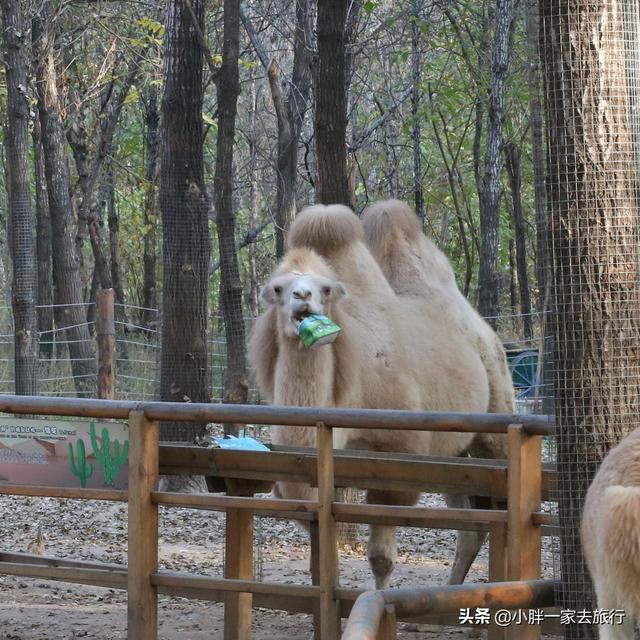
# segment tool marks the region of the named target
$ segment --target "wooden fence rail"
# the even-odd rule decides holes
[[[392,640],[396,638],[394,625],[389,625],[386,618],[405,617],[413,618],[437,611],[442,613],[457,612],[461,609],[474,609],[480,607],[490,607],[496,609],[529,609],[550,607],[554,606],[560,584],[551,580],[505,582],[499,584],[463,585],[423,588],[404,588],[365,592],[358,597],[351,612],[341,640]],[[521,637],[522,626],[518,631],[517,638]]]
[[[92,499],[128,500],[128,566],[122,566],[0,553],[0,572],[128,589],[128,637],[132,640],[157,639],[157,595],[163,593],[225,602],[225,640],[247,640],[250,636],[252,606],[313,613],[320,640],[335,640],[339,635],[340,617],[346,617],[360,591],[339,588],[335,522],[363,522],[438,528],[489,530],[490,534],[490,581],[532,580],[540,577],[540,535],[553,533],[556,521],[541,511],[541,501],[552,481],[550,469],[543,469],[540,457],[541,436],[553,434],[553,422],[546,417],[493,414],[464,414],[229,405],[180,404],[6,396],[0,397],[0,411],[12,413],[129,419],[129,491],[0,486],[0,493]],[[504,433],[508,436],[508,461],[440,459],[402,454],[333,451],[333,429],[344,427]],[[226,511],[225,577],[220,579],[158,570],[158,509],[159,505]],[[228,451],[194,447],[158,445],[159,420],[207,421],[310,426],[318,428],[317,452],[279,448],[273,452]],[[263,515],[309,521],[312,540],[312,585],[282,585],[254,581],[252,573],[252,534],[254,517]],[[469,493],[507,500],[507,510],[433,509],[337,503],[333,497],[337,486],[376,487]],[[227,496],[157,492],[159,473],[188,473],[207,476],[210,487],[227,488]],[[252,496],[278,479],[305,481],[318,488],[317,501],[260,499]],[[505,630],[491,629],[491,640],[507,637]],[[539,637],[539,627],[531,626],[523,638]]]

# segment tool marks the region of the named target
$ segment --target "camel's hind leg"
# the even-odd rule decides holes
[[[486,532],[474,531],[465,531],[457,531],[456,549],[454,561],[449,578],[449,584],[462,584],[470,568],[485,540],[487,536]],[[446,503],[449,508],[463,509],[476,508],[480,507],[479,503],[480,499],[463,495],[443,495]]]
[[[396,526],[371,525],[367,553],[377,589],[389,587],[390,577],[397,561]],[[375,504],[407,506],[415,505],[420,493],[373,490],[368,490],[367,495],[367,502]]]

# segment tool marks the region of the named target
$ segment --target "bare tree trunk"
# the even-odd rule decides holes
[[[296,25],[294,38],[294,55],[292,76],[285,104],[282,100],[282,89],[277,66],[273,61],[269,68],[269,77],[273,100],[278,119],[278,153],[276,207],[276,257],[280,258],[284,253],[284,246],[286,234],[296,214],[296,192],[299,140],[304,120],[305,113],[308,108],[312,81],[311,63],[313,30],[311,4],[310,0],[296,0]]]
[[[504,117],[504,103],[505,83],[509,64],[511,35],[513,18],[513,0],[496,0],[495,31],[493,44],[489,96],[487,139],[484,160],[484,171],[481,190],[479,194],[481,238],[482,242],[480,256],[478,284],[479,292],[479,313],[488,318],[494,329],[499,311],[499,278],[497,261],[499,240],[500,185],[502,132]]]
[[[519,334],[518,328],[517,315],[519,314],[518,275],[516,264],[516,250],[514,240],[510,237],[509,244],[509,263],[510,285],[510,301],[511,321],[512,329]]]
[[[256,117],[258,106],[258,93],[255,80],[251,83],[251,117],[249,143],[249,162],[250,184],[248,226],[251,230],[257,226],[258,214],[258,173],[257,169],[258,151],[258,134]],[[247,275],[248,279],[247,305],[253,318],[257,317],[259,310],[259,290],[256,259],[256,248],[255,243],[249,243],[248,248]]]
[[[510,141],[505,146],[506,165],[512,197],[512,213],[514,225],[516,260],[519,292],[520,308],[525,339],[531,340],[533,336],[529,282],[527,271],[525,225],[522,208],[521,193],[521,183],[520,152],[514,143]]]
[[[178,0],[167,0],[164,63],[165,80],[162,110],[163,131],[161,145],[160,202],[163,230],[163,282],[160,391],[161,400],[179,402],[208,402],[207,319],[208,270],[210,255],[207,197],[204,184],[202,118],[203,92],[203,54],[190,13],[191,8],[202,31],[204,21],[203,0],[193,0],[189,6]],[[165,440],[192,440],[197,433],[203,433],[206,425],[188,425],[180,423],[162,424],[161,437]]]
[[[242,304],[242,293],[235,239],[235,217],[233,207],[233,150],[237,109],[237,99],[240,92],[238,63],[239,53],[239,29],[240,11],[239,0],[229,0],[224,7],[224,29],[222,55],[222,65],[216,79],[218,102],[218,131],[216,155],[215,184],[216,222],[218,235],[221,275],[220,281],[221,303],[225,328],[227,356],[223,401],[230,403],[246,403],[248,395],[248,378],[246,358],[245,331]],[[237,432],[237,425],[225,425],[225,432]]]
[[[115,313],[116,318],[122,321],[126,321],[126,316],[124,308],[125,300],[123,278],[120,257],[119,234],[119,225],[115,194],[115,189],[113,168],[110,165],[106,170],[104,179],[105,183],[105,191],[109,232],[110,260],[111,280],[112,280],[115,297],[116,308]]]
[[[95,395],[96,387],[95,346],[89,334],[83,302],[79,260],[75,245],[75,231],[72,218],[69,171],[66,152],[66,141],[59,108],[54,55],[54,40],[50,25],[46,21],[46,16],[36,15],[32,22],[32,32],[38,96],[38,105],[42,134],[42,141],[52,232],[54,290],[56,295],[55,304],[61,304],[58,323],[60,328],[65,327],[76,391],[79,396]]]
[[[29,106],[27,92],[27,58],[25,37],[27,31],[20,0],[2,0],[3,27],[6,68],[7,114],[8,125],[6,131],[7,165],[10,169],[8,186],[9,206],[10,249],[13,266],[12,298],[15,338],[15,392],[19,395],[35,395],[37,391],[38,331],[36,307],[37,271],[35,224],[30,192],[28,151]]]
[[[555,357],[555,399],[557,427],[557,452],[562,582],[560,607],[594,610],[591,584],[581,551],[580,522],[585,493],[605,453],[627,433],[637,427],[640,372],[640,303],[638,253],[639,239],[636,194],[637,174],[630,131],[624,52],[622,3],[617,0],[576,0],[568,11],[564,1],[544,0],[541,4],[541,47],[546,85],[548,158],[549,227],[553,282]],[[565,636],[571,640],[597,637],[595,628],[585,624],[566,625]]]
[[[346,159],[346,150],[347,100],[345,86],[345,25],[349,3],[347,0],[319,0],[317,18],[318,59],[315,77],[315,134],[318,175],[316,186],[316,201],[327,204],[339,203],[353,207],[353,199],[349,184]]]
[[[116,87],[113,80],[103,91],[100,107],[100,134],[96,146],[95,154],[90,153],[86,130],[82,113],[76,113],[72,125],[68,130],[68,137],[76,163],[82,195],[81,203],[79,207],[78,218],[86,223],[101,287],[107,289],[113,287],[112,269],[109,263],[108,251],[102,238],[100,223],[100,214],[102,204],[98,195],[101,189],[106,170],[105,165],[112,152],[113,138],[117,121],[127,95],[139,72],[138,60],[136,60],[120,85]]]
[[[538,48],[539,12],[539,0],[528,0],[525,8],[528,52],[527,77],[529,96],[529,102],[533,169],[534,175],[534,197],[536,228],[536,276],[538,288],[538,311],[544,314],[545,308],[547,272],[549,268],[547,252],[547,225],[545,203],[545,170],[543,136],[543,124],[540,91],[540,60]]]
[[[157,195],[158,179],[159,115],[157,105],[157,96],[155,87],[151,86],[148,91],[144,100],[146,157],[145,164],[145,193],[143,217],[144,228],[143,237],[143,290],[142,303],[143,309],[141,323],[145,328],[157,324],[157,312],[151,311],[157,308],[156,263],[156,229],[158,213],[158,199]]]
[[[424,229],[425,221],[424,197],[422,185],[421,123],[420,108],[421,65],[420,32],[419,18],[422,2],[415,0],[411,25],[412,35],[412,85],[411,102],[413,157],[414,189],[414,201],[416,214],[421,221]]]
[[[34,176],[36,199],[36,239],[38,278],[37,314],[38,318],[38,330],[40,334],[40,352],[43,357],[50,358],[53,352],[53,334],[54,324],[53,301],[52,248],[51,225],[42,146],[40,121],[37,113],[33,119],[32,137],[34,153]]]

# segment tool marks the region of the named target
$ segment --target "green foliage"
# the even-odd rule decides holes
[[[108,428],[104,427],[101,432],[101,446],[98,440],[95,428],[95,423],[91,422],[89,431],[93,452],[96,457],[97,462],[102,466],[104,481],[107,486],[113,486],[120,467],[126,462],[129,448],[129,443],[126,439],[122,447],[117,439],[111,442]]]
[[[87,479],[93,475],[93,465],[87,463],[84,443],[82,439],[78,439],[76,443],[77,453],[77,464],[74,457],[74,451],[71,442],[68,443],[68,462],[71,473],[80,479],[81,487],[86,487]]]

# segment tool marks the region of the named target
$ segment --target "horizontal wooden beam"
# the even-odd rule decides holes
[[[545,525],[553,527],[559,527],[559,516],[552,514],[540,512],[535,512],[532,517],[533,524],[540,525]]]
[[[223,496],[201,493],[188,494],[156,491],[151,493],[151,498],[154,503],[168,506],[204,509],[216,511],[226,511],[230,509],[245,509],[254,511],[256,515],[279,518],[292,519],[307,515],[312,515],[318,512],[318,504],[312,501],[294,500],[266,499],[234,496]]]
[[[128,498],[128,494],[126,490],[80,488],[62,487],[54,487],[39,485],[28,485],[0,484],[0,495],[14,495],[34,497],[44,497],[77,499],[94,500],[117,501],[126,502]]]
[[[551,435],[554,431],[552,418],[547,416],[485,413],[477,414],[368,409],[293,407],[266,405],[249,405],[192,403],[144,402],[27,396],[3,395],[0,399],[0,412],[10,413],[126,419],[131,411],[143,411],[148,419],[160,421],[164,420],[194,422],[246,423],[269,425],[314,426],[321,422],[331,427],[481,433],[506,433],[509,424],[521,424],[526,432],[538,435]]]
[[[389,589],[366,592],[360,595],[352,609],[341,640],[356,640],[376,637],[376,633],[386,605],[393,604],[398,618],[413,618],[431,613],[452,613],[464,608],[490,607],[496,609],[546,608],[555,606],[555,593],[560,583],[549,580],[527,581],[484,584],[455,585],[442,587]]]
[[[53,566],[49,564],[33,564],[21,562],[0,562],[0,574],[47,579],[87,585],[126,589],[127,581],[127,575],[126,570],[117,570],[101,568],[89,568],[78,566]]]
[[[399,526],[462,530],[488,530],[488,525],[493,522],[507,522],[507,510],[455,509],[446,509],[400,506],[343,503],[338,502],[333,504],[333,511],[336,521],[391,525]]]
[[[268,583],[256,583],[248,581],[227,581],[177,572],[160,572],[152,578],[160,593],[215,602],[223,602],[226,592],[247,589],[253,594],[253,606],[296,613],[313,613],[313,599],[318,597],[318,588],[306,585],[283,585]],[[0,574],[12,575],[127,590],[127,566],[123,565],[17,553],[0,552]],[[456,624],[457,619],[445,613],[417,613],[410,608],[404,607],[397,616],[402,619],[411,619],[430,624]],[[335,592],[336,599],[340,600],[342,616],[346,617],[357,599],[365,590],[337,588]],[[466,588],[476,588],[477,585],[462,585]]]
[[[0,562],[29,564],[32,565],[56,567],[70,567],[101,570],[107,570],[117,572],[127,572],[127,566],[121,564],[79,560],[49,556],[44,556],[26,553],[6,552],[0,552]]]
[[[295,585],[253,581],[232,579],[214,578],[206,576],[201,576],[179,572],[159,571],[151,575],[151,583],[157,586],[204,589],[217,591],[228,592],[277,595],[285,598],[291,596],[313,599],[318,598],[320,594],[320,588],[316,586],[304,585]]]
[[[469,493],[469,487],[473,487],[474,495],[507,498],[507,461],[467,458],[441,458],[423,455],[349,450],[335,450],[335,486],[439,493]],[[251,480],[302,482],[317,486],[317,453],[313,448],[273,447],[272,452],[235,450],[166,444],[160,446],[160,472],[167,474],[199,474],[207,476]],[[556,473],[547,464],[543,470],[543,494],[547,499]]]

